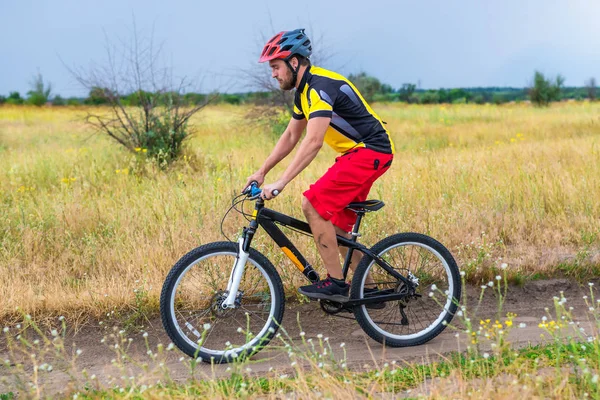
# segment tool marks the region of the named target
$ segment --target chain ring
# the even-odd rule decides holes
[[[331,301],[321,299],[319,302],[321,309],[326,313],[330,315],[335,315],[343,311],[352,312],[352,311],[345,307],[343,304]]]

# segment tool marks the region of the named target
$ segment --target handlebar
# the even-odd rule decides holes
[[[252,181],[248,187],[242,192],[242,194],[246,194],[250,199],[254,199],[259,197],[263,190],[259,188],[258,183],[259,182],[253,181]],[[274,197],[278,195],[280,193],[279,190],[274,190],[272,193]]]

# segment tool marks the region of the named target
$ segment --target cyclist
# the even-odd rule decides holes
[[[341,155],[336,158],[334,164],[313,184],[303,194],[302,209],[313,234],[318,249],[328,273],[327,278],[314,284],[300,287],[299,292],[311,298],[338,300],[347,299],[350,285],[344,281],[339,254],[345,255],[347,248],[337,246],[336,234],[350,238],[350,232],[356,220],[356,214],[345,207],[350,203],[365,201],[373,183],[389,168],[393,159],[394,145],[385,124],[367,103],[353,84],[343,76],[331,71],[310,64],[310,57],[312,51],[311,44],[303,29],[279,32],[263,48],[259,62],[269,62],[273,79],[277,79],[282,90],[296,89],[293,114],[288,125],[272,151],[259,170],[249,177],[245,187],[255,180],[262,185],[268,172],[291,152],[300,141],[302,133],[306,128],[306,133],[293,160],[278,180],[263,187],[261,197],[266,200],[272,199],[274,190],[282,191],[286,185],[311,163],[325,142]],[[354,251],[351,266],[356,266],[363,254]]]

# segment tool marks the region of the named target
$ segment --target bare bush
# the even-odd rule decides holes
[[[190,118],[199,111],[210,101],[210,97],[200,104],[187,105],[184,96],[193,85],[185,77],[177,79],[173,76],[173,69],[161,61],[162,45],[156,46],[153,35],[140,36],[134,21],[132,35],[129,41],[111,41],[106,34],[105,42],[106,60],[104,64],[95,64],[87,69],[69,69],[80,84],[103,103],[107,105],[109,110],[98,108],[89,110],[86,121],[113,139],[131,152],[142,153],[155,160],[162,166],[166,165],[177,158],[181,152],[183,143],[193,132],[189,124]]]

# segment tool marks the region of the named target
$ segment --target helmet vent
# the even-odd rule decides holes
[[[268,56],[270,56],[274,53],[276,49],[275,47],[271,47],[271,49],[269,51]]]
[[[301,39],[305,36],[301,34],[297,36],[296,39],[300,40]]]
[[[305,46],[311,45],[310,44],[310,40],[306,40],[303,44]]]
[[[282,47],[282,51],[286,51],[290,50],[293,46],[291,45],[286,45]]]
[[[281,44],[287,40],[286,38],[282,38],[276,43],[280,45]]]

